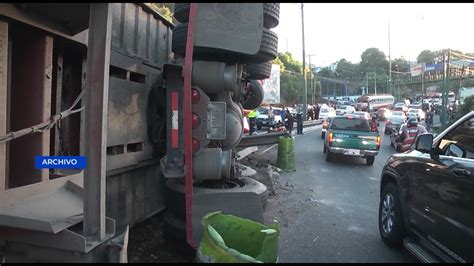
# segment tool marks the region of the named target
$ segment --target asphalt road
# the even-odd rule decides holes
[[[379,128],[383,138],[381,148],[373,166],[367,166],[364,159],[351,157],[337,157],[335,162],[326,162],[323,152],[323,141],[320,137],[321,131],[320,126],[303,129],[306,134],[296,137],[296,172],[282,173],[277,180],[282,187],[275,197],[269,199],[265,220],[268,222],[274,219],[278,220],[281,227],[279,254],[279,262],[380,262],[418,262],[405,249],[397,250],[387,247],[380,239],[377,220],[378,214],[380,173],[383,166],[389,156],[394,152],[390,145],[389,135],[383,135],[383,122]]]

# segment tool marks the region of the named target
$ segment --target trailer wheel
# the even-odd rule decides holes
[[[216,193],[222,193],[255,192],[260,196],[264,210],[270,193],[265,185],[251,178],[243,177],[242,178],[233,180],[206,181],[199,186],[193,186],[193,194]],[[164,197],[164,202],[168,211],[180,219],[185,219],[185,202],[184,183],[178,180],[170,179],[166,181]]]
[[[265,79],[270,78],[271,74],[272,64],[271,60],[267,62],[258,64],[248,64],[246,67],[246,72],[248,75],[248,79],[252,79],[261,80]]]
[[[256,55],[248,55],[231,51],[221,49],[205,47],[194,47],[193,54],[193,58],[196,60],[205,60],[225,62],[227,64],[264,63],[273,60],[277,57],[278,39],[277,34],[263,27],[262,38],[259,51]],[[188,25],[186,22],[182,24],[178,24],[173,30],[172,43],[172,51],[184,57],[185,55]]]
[[[264,26],[265,28],[270,29],[275,27],[279,24],[280,4],[278,3],[263,3]],[[189,20],[189,13],[190,3],[175,3],[174,10],[174,16],[176,20],[182,23],[187,23]]]
[[[170,211],[165,211],[163,219],[163,238],[167,240],[173,240],[181,242],[182,241],[186,241],[187,237],[186,236],[186,224],[185,219],[181,219],[172,214]]]
[[[264,93],[262,85],[256,80],[251,80],[249,86],[249,88],[243,97],[242,103],[242,107],[245,109],[252,110],[258,107],[259,107],[262,102],[264,97]]]
[[[173,15],[178,22],[183,23],[187,23],[189,19],[189,15],[190,5],[189,3],[176,3],[175,2]]]
[[[264,27],[268,29],[276,27],[279,23],[280,5],[280,3],[263,3],[264,21]]]

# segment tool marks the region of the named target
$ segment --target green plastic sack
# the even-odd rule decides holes
[[[196,261],[200,263],[276,263],[278,259],[279,224],[276,222],[267,226],[251,220],[242,218],[232,215],[225,215],[219,211],[209,213],[203,217],[202,221],[203,231],[203,236],[196,254]]]
[[[296,170],[295,165],[295,153],[294,149],[295,145],[295,138],[293,137],[285,137],[281,136],[279,139],[279,142],[277,158],[277,167],[285,171],[294,171]]]

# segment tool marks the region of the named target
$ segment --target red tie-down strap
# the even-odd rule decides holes
[[[197,3],[190,3],[190,7],[188,25],[187,39],[184,64],[184,102],[184,147],[185,153],[184,157],[185,165],[185,200],[186,222],[186,235],[188,244],[197,250],[197,244],[194,238],[192,222],[193,175],[192,174],[192,127],[191,96],[192,64],[194,40],[197,10]]]

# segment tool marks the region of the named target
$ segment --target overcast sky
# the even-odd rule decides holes
[[[425,49],[436,50],[446,48],[456,49],[465,52],[474,52],[474,3],[466,3],[443,4],[437,3],[421,3],[417,4],[406,3],[304,3],[305,41],[306,55],[317,54],[311,57],[311,63],[320,66],[326,66],[344,57],[354,63],[360,62],[360,56],[365,49],[375,47],[386,53],[388,59],[389,50],[388,33],[388,23],[390,20],[390,35],[391,55],[392,59],[403,56],[406,60],[415,61],[420,52]],[[274,30],[279,35],[279,52],[288,51],[299,60],[302,60],[301,4],[291,3],[282,3],[280,9],[280,23]]]

